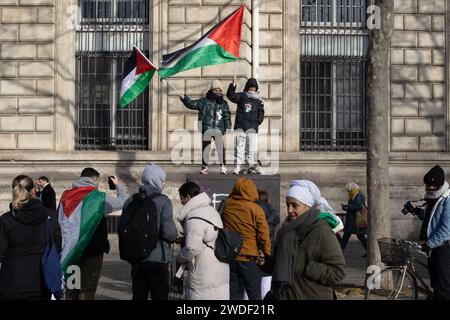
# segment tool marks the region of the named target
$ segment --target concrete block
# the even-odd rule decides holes
[[[435,13],[437,14],[442,13],[440,14],[445,13],[445,1],[443,0],[418,0],[418,12],[421,13]]]
[[[406,85],[405,83],[405,95],[406,99],[428,99],[428,100],[432,98],[432,85],[430,84],[411,84],[407,83]]]
[[[54,76],[54,63],[52,62],[19,62],[19,77],[47,78],[52,77]]]
[[[431,64],[431,51],[429,50],[405,50],[406,60],[406,64],[424,65]]]
[[[427,101],[425,102],[420,102],[419,105],[419,116],[424,116],[422,117],[429,116],[445,116],[446,112],[446,105],[444,101]]]
[[[282,0],[271,0],[269,1],[260,1],[260,12],[267,12],[274,13],[272,12],[281,13],[283,9]]]
[[[405,119],[405,132],[409,134],[427,134],[427,133],[431,134],[432,132],[432,119]]]
[[[18,149],[29,150],[52,150],[54,143],[53,144],[54,137],[53,133],[48,134],[46,133],[35,133],[33,134],[18,134]]]
[[[443,15],[434,15],[432,18],[432,31],[438,31],[442,32],[445,31],[445,16]]]
[[[20,5],[38,5],[36,6],[45,5],[55,5],[55,0],[20,0]]]
[[[36,55],[36,46],[33,44],[1,44],[0,47],[0,58],[3,59],[35,59]]]
[[[391,101],[391,116],[417,116],[418,114],[418,102],[416,101],[403,101],[405,100],[398,101],[395,100]]]
[[[419,67],[419,81],[424,82],[429,82],[427,81],[436,82],[444,82],[445,80],[445,71],[444,67]]]
[[[16,134],[10,133],[6,134],[0,134],[0,149],[3,150],[11,150],[16,149]]]
[[[1,97],[0,98],[0,114],[12,113],[16,113],[17,111],[17,98]]]
[[[420,32],[418,33],[419,37],[418,36],[419,43],[419,47],[424,47],[441,48],[445,47],[445,33],[441,32]]]
[[[439,152],[446,151],[446,141],[445,137],[439,136],[427,136],[423,137],[419,137],[419,151],[424,152]]]
[[[16,61],[11,61],[5,60],[1,61],[0,59],[0,77],[3,78],[16,78],[18,73],[18,62]]]
[[[395,118],[391,119],[391,125],[390,127],[391,133],[398,134],[403,134],[405,130],[404,119],[400,118]]]
[[[267,100],[265,101],[264,102],[265,116],[270,117],[270,116],[281,117],[282,115],[282,101],[280,100]]]
[[[40,41],[54,41],[55,37],[55,29],[54,25],[38,24],[22,24],[19,28],[19,41],[31,41],[35,42]]]
[[[404,54],[404,50],[398,50],[395,49],[391,50],[391,64],[395,65],[396,64],[403,64],[405,63]]]
[[[17,41],[18,37],[18,29],[19,31],[18,25],[0,25],[0,41]]]
[[[54,8],[50,7],[46,7],[42,8],[39,8],[38,11],[38,23],[55,23],[55,12]]]
[[[201,37],[202,33],[202,24],[169,24],[168,29],[168,41],[181,41],[192,42],[197,40]]]
[[[259,59],[260,65],[265,65],[269,64],[269,49],[265,48],[260,48],[259,51]]]
[[[283,55],[281,47],[276,49],[270,49],[269,52],[269,60],[270,64],[282,64],[283,59]]]
[[[7,117],[5,116],[0,118],[0,130],[3,131],[16,131],[14,132],[23,131],[34,131],[34,120],[35,120],[33,116],[9,116]]]
[[[393,31],[392,37],[391,40],[391,47],[395,48],[398,47],[416,47],[417,45],[417,32],[411,31]]]
[[[269,85],[269,98],[272,99],[281,99],[283,94],[282,89],[283,87],[281,82],[271,82]]]
[[[265,47],[281,47],[282,45],[282,32],[280,31],[266,30],[261,30],[260,33],[260,46]]]
[[[445,64],[445,50],[433,50],[433,65],[437,65],[444,66]]]
[[[171,23],[175,24],[178,23],[185,23],[185,7],[183,6],[181,7],[169,7],[168,10],[168,22]]]
[[[274,66],[268,65],[270,66],[260,66],[259,72],[260,76],[260,80],[273,81],[279,81],[283,79],[282,66]]]
[[[34,94],[35,89],[34,86],[34,80],[19,80],[13,79],[15,80],[0,80],[0,94],[5,95],[30,95]]]
[[[431,20],[431,16],[427,15],[405,15],[405,29],[408,30],[427,30],[431,31],[432,22]]]
[[[391,151],[408,151],[413,152],[418,150],[418,137],[416,136],[395,136],[391,138]]]
[[[167,120],[167,127],[169,131],[173,131],[179,129],[183,129],[184,127],[184,115],[168,115]]]
[[[34,113],[38,114],[53,113],[54,111],[54,98],[34,97],[28,98],[19,98],[19,113]]]
[[[36,131],[53,131],[54,126],[53,125],[54,121],[54,117],[52,116],[37,116],[36,119]]]
[[[392,66],[391,69],[391,80],[394,81],[416,81],[417,79],[417,67],[405,66]]]
[[[41,44],[37,45],[37,59],[48,59],[53,60],[54,58],[54,44],[52,43],[48,43],[50,44]]]
[[[201,7],[186,7],[186,23],[204,24],[206,23],[211,24],[219,22],[219,12],[218,7],[214,6],[205,6]]]
[[[52,79],[48,79],[44,80],[36,80],[36,94],[39,96],[53,96],[54,94],[54,80]]]
[[[394,30],[404,30],[404,15],[398,15],[396,14],[394,18]]]
[[[445,99],[445,95],[446,91],[445,86],[442,84],[433,84],[433,99],[437,100],[440,99]]]
[[[391,98],[396,99],[403,99],[405,95],[404,85],[403,84],[391,83]]]
[[[37,9],[32,7],[6,7],[2,9],[2,23],[33,23],[37,22]]]
[[[435,119],[437,118],[433,119],[433,135],[437,135],[442,136],[445,134],[446,130],[446,122],[443,118]]]
[[[282,30],[283,28],[283,23],[282,14],[270,14],[269,21],[269,26],[271,30]]]
[[[417,0],[395,0],[394,3],[394,12],[397,13],[416,13],[417,11]]]

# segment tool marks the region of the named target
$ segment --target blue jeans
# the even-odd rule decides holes
[[[256,264],[255,262],[245,262],[235,261],[230,264],[230,300],[243,300],[244,292],[244,288],[248,296],[249,300],[261,300],[261,286],[262,272]]]

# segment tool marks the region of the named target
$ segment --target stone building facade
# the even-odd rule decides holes
[[[97,148],[87,145],[80,138],[80,108],[84,88],[80,80],[80,71],[88,77],[90,71],[82,71],[85,60],[79,43],[91,36],[82,37],[79,25],[83,21],[108,18],[102,10],[114,15],[114,25],[133,24],[133,13],[121,13],[129,3],[146,2],[148,6],[136,5],[138,17],[146,9],[144,22],[149,32],[143,31],[141,40],[147,48],[150,60],[157,64],[163,54],[189,45],[241,4],[241,0],[167,0],[161,1],[125,0],[0,0],[0,197],[2,208],[6,210],[10,195],[10,182],[15,175],[25,173],[34,176],[47,175],[53,182],[59,195],[78,175],[83,166],[95,166],[104,174],[120,176],[136,191],[143,167],[150,161],[160,164],[168,171],[167,193],[173,198],[175,208],[179,207],[177,190],[188,174],[199,170],[199,133],[186,143],[195,151],[195,163],[174,164],[172,150],[180,143],[175,134],[181,128],[194,133],[196,113],[183,107],[175,91],[164,81],[153,78],[146,100],[145,143],[139,148]],[[336,51],[337,59],[307,48],[309,41],[302,42],[302,29],[314,37],[322,32],[333,34],[335,28],[343,27],[342,34],[367,18],[365,11],[366,1],[328,0],[258,0],[259,43],[255,45],[255,13],[250,0],[245,2],[245,12],[238,68],[232,63],[195,69],[175,75],[170,81],[180,91],[192,97],[202,96],[213,79],[220,78],[226,90],[237,69],[238,88],[242,89],[246,79],[253,75],[257,76],[265,103],[266,117],[261,129],[260,146],[268,146],[268,153],[279,151],[279,173],[281,177],[281,215],[285,217],[283,197],[292,178],[307,178],[316,182],[338,212],[346,197],[343,187],[351,179],[365,186],[366,160],[363,137],[354,147],[346,149],[334,141],[309,149],[301,141],[319,137],[323,128],[319,126],[322,109],[315,107],[306,111],[306,104],[313,105],[309,97],[314,96],[317,105],[334,105],[325,111],[332,124],[326,124],[325,139],[339,139],[341,133],[345,145],[350,128],[344,124],[342,133],[338,127],[347,120],[359,122],[362,134],[364,127],[363,81],[351,89],[339,88],[342,83],[352,83],[352,76],[341,78],[339,70],[353,70],[357,63],[351,53]],[[399,213],[406,199],[420,199],[422,178],[427,169],[437,163],[450,170],[448,75],[448,0],[395,0],[395,28],[392,37],[390,62],[391,68],[390,107],[390,159],[392,232],[394,236],[412,236],[417,229],[416,221]],[[108,40],[94,46],[99,53],[117,49]],[[364,45],[363,32],[349,30],[358,43]],[[350,111],[340,111],[341,99],[350,98]],[[327,92],[312,88],[313,84],[333,87]],[[364,8],[363,14],[350,13],[356,5]],[[352,119],[352,105],[361,108]],[[106,129],[106,135],[126,129]],[[271,140],[270,132],[280,132],[276,139]],[[120,59],[113,73],[120,74]],[[228,148],[233,149],[233,139],[227,139]],[[100,32],[98,22],[95,28],[89,32]],[[312,81],[311,70],[319,73]],[[311,117],[311,123],[303,121],[303,117]],[[236,107],[230,104],[233,113]],[[106,188],[106,178],[102,186]]]

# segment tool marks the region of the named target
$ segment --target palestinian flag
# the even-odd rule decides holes
[[[160,77],[164,79],[182,71],[205,66],[219,64],[234,61],[239,58],[239,53],[242,23],[244,11],[244,5],[236,10],[215,26],[199,39],[199,40],[188,47],[169,54],[163,55],[162,65],[159,71]]]
[[[81,187],[65,191],[62,195],[58,213],[58,220],[61,228],[62,240],[62,247],[61,262],[62,270],[67,280],[67,267],[71,265],[78,265],[86,247],[104,216],[104,210],[106,193],[97,191],[95,187]]]
[[[141,94],[145,90],[154,74],[157,69],[145,56],[138,48],[134,47],[133,52],[129,59],[126,61],[123,73],[123,76],[120,93],[120,107],[123,107],[131,102]]]

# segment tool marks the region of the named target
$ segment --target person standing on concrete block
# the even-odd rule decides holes
[[[172,205],[171,200],[165,195],[161,193],[164,188],[166,177],[165,171],[159,165],[150,164],[145,167],[141,181],[143,185],[139,189],[139,194],[151,199],[155,207],[156,211],[157,234],[160,238],[155,247],[150,253],[148,257],[137,264],[133,264],[131,273],[132,279],[132,284],[133,300],[147,300],[149,292],[152,300],[168,300],[169,290],[169,265],[173,260],[173,255],[170,244],[175,242],[177,235],[177,231],[173,215]],[[123,208],[124,213],[132,203],[135,197],[133,196],[126,201]]]
[[[236,181],[232,192],[224,202],[222,218],[225,229],[238,233],[243,238],[243,244],[239,253],[234,262],[230,264],[230,300],[242,300],[244,297],[244,288],[248,296],[249,300],[261,300],[261,288],[262,272],[257,265],[264,262],[264,256],[270,256],[271,252],[271,246],[269,228],[263,209],[257,204],[258,194],[254,181],[249,179],[241,178]]]
[[[44,207],[48,208],[56,213],[56,195],[55,191],[51,185],[48,178],[46,176],[42,176],[35,182],[39,186],[40,190],[37,195],[38,197],[41,201]]]
[[[67,268],[73,265],[79,266],[81,275],[81,287],[66,290],[65,300],[94,300],[96,291],[101,274],[104,253],[108,254],[110,249],[108,238],[107,221],[106,216],[110,213],[121,210],[128,195],[126,186],[120,184],[116,177],[110,177],[117,190],[117,197],[107,195],[103,192],[97,191],[100,180],[100,173],[92,168],[84,168],[81,173],[80,178],[72,184],[72,189],[63,191],[58,209],[58,217],[63,239],[62,255],[61,259],[63,272],[67,273]]]
[[[197,100],[193,100],[186,96],[180,98],[183,103],[187,108],[198,111],[198,122],[200,127],[199,130],[202,134],[202,168],[200,172],[202,174],[208,174],[208,168],[210,157],[210,150],[211,140],[213,139],[215,143],[221,167],[221,174],[227,174],[227,170],[225,166],[226,161],[225,146],[223,136],[227,133],[231,133],[231,113],[229,109],[228,103],[224,100],[222,92],[222,85],[220,80],[214,80],[211,84],[206,96]]]
[[[236,84],[234,81],[230,84],[227,92],[227,96],[230,101],[237,104],[237,108],[234,129],[236,132],[236,160],[237,164],[234,173],[236,174],[240,174],[244,163],[244,154],[249,166],[247,173],[250,174],[258,174],[257,160],[258,146],[258,129],[264,119],[264,102],[258,91],[259,86],[257,80],[251,77],[247,82],[242,93],[236,93]]]

